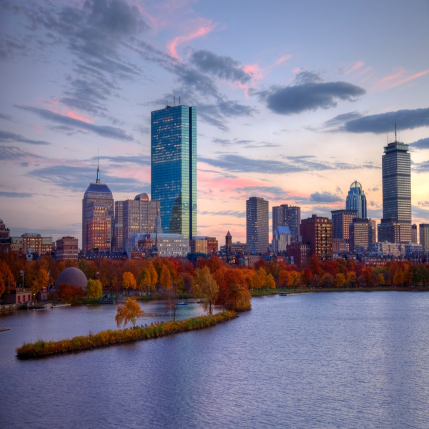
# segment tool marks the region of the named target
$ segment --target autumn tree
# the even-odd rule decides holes
[[[159,281],[161,286],[165,289],[168,290],[172,288],[172,280],[171,276],[170,271],[166,265],[163,265],[161,272],[160,279]]]
[[[134,299],[128,298],[127,299],[124,305],[119,305],[117,309],[117,313],[115,319],[118,329],[123,323],[124,327],[130,321],[135,327],[136,319],[142,316],[144,312],[140,307],[138,303]]]
[[[87,289],[86,293],[88,298],[99,299],[102,295],[103,291],[101,282],[98,280],[89,279],[87,283]]]
[[[125,289],[129,290],[130,288],[132,289],[136,289],[137,285],[136,280],[134,276],[131,272],[124,272],[122,276],[122,285]]]
[[[300,285],[301,279],[300,273],[294,270],[290,272],[290,284],[294,289]]]
[[[140,291],[140,292],[145,290],[148,295],[152,289],[152,284],[149,270],[147,268],[143,268],[139,276],[138,287]]]
[[[335,283],[337,287],[343,287],[346,285],[347,281],[345,275],[341,273],[337,273],[335,277]]]
[[[69,303],[74,302],[78,302],[80,298],[83,298],[86,294],[84,290],[80,287],[74,285],[70,285],[62,283],[60,284],[59,284],[56,290],[56,294],[63,300]]]
[[[208,265],[202,269],[198,269],[195,271],[194,284],[194,292],[196,297],[203,299],[204,307],[205,310],[209,309],[209,314],[212,315],[212,307],[217,298],[219,292],[219,288],[217,284],[211,274]]]
[[[0,261],[0,297],[6,290],[10,292],[10,289],[14,287],[15,283],[14,277],[8,265],[5,261]]]
[[[326,288],[330,288],[333,287],[334,283],[334,279],[332,275],[328,273],[324,273],[321,279],[321,283],[322,287]]]
[[[265,288],[267,274],[264,268],[262,267],[260,267],[257,271],[253,279],[253,285],[252,283],[253,289],[254,289],[258,290],[263,288],[264,286]]]
[[[41,289],[47,287],[49,282],[49,276],[45,268],[40,268],[37,274],[35,279],[32,284],[32,290],[33,294],[37,294]]]
[[[156,286],[158,282],[158,275],[156,270],[152,261],[150,261],[148,265],[148,270],[150,275],[151,285],[151,290],[155,291],[156,290]]]

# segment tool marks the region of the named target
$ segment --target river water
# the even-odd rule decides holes
[[[61,308],[52,310],[18,312],[0,318],[0,327],[11,327],[10,331],[0,333],[0,428],[330,428],[428,428],[429,418],[429,293],[397,292],[325,293],[298,296],[253,298],[251,311],[234,320],[206,330],[184,333],[174,336],[74,354],[29,361],[17,361],[14,349],[25,341],[40,339],[59,339],[115,327],[115,306]],[[148,316],[138,323],[150,323],[151,318],[164,319],[162,303],[142,304]],[[196,304],[179,308],[179,318],[200,314],[202,310]]]

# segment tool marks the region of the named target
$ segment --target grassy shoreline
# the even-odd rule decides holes
[[[226,311],[210,316],[202,316],[175,322],[171,321],[165,323],[161,322],[153,323],[148,326],[138,326],[121,330],[112,330],[102,331],[96,334],[90,334],[86,336],[79,336],[58,341],[45,341],[41,340],[31,343],[25,343],[20,347],[16,349],[18,359],[29,359],[40,358],[55,355],[73,353],[137,341],[151,339],[179,333],[207,328],[223,322],[231,320],[237,317],[237,313],[233,311]]]

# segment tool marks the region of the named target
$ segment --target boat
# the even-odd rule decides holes
[[[281,296],[287,296],[288,294],[284,292],[278,294]]]
[[[178,304],[176,305],[181,306],[188,305],[188,304],[182,301],[183,302],[178,302]]]

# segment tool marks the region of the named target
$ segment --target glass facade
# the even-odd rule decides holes
[[[261,254],[267,251],[269,243],[269,202],[260,197],[251,197],[246,202],[246,225],[247,249],[252,253],[257,253]]]
[[[181,105],[173,107],[167,106],[167,108],[151,112],[151,199],[160,201],[160,211],[162,230],[165,233],[183,234],[185,238],[191,238],[197,235],[197,179],[196,175],[197,165],[197,111],[195,107]]]
[[[356,181],[351,184],[346,201],[346,210],[352,210],[357,212],[356,218],[367,218],[367,202],[365,194],[362,188],[362,185]]]
[[[382,164],[383,203],[383,219],[394,219],[401,225],[400,242],[411,242],[411,180],[410,157],[408,150],[408,145],[396,141],[387,145],[384,149],[385,154],[383,155]]]

